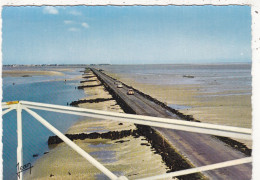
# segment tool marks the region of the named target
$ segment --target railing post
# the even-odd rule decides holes
[[[22,108],[20,103],[17,104],[17,110],[16,108],[17,112],[17,142],[18,140],[17,149],[17,178],[18,180],[22,180],[23,178],[23,174],[20,168],[21,167],[23,166],[23,152],[22,147],[23,149],[22,142]]]

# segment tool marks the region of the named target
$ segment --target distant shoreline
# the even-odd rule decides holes
[[[139,178],[151,175],[166,173],[168,168],[163,162],[161,156],[152,152],[150,143],[142,136],[129,136],[111,140],[99,138],[95,139],[80,139],[73,141],[77,144],[109,169],[117,174],[123,173],[127,176],[133,178]],[[103,178],[104,175],[64,143],[60,143],[50,150],[48,154],[43,155],[39,160],[37,160],[32,171],[32,174],[26,173],[25,177],[41,179],[45,179],[53,175],[54,178],[67,179],[65,178],[79,179],[98,179]],[[82,99],[83,103],[77,105],[82,108],[95,109],[123,113],[121,108],[112,97],[102,86],[93,86],[98,84],[99,84],[96,77],[92,77],[90,81],[82,81],[81,86],[92,86],[94,87],[82,89],[88,96]],[[122,123],[111,120],[105,120],[89,118],[85,118],[71,126],[66,133],[71,134],[91,133],[95,132],[100,133],[118,131],[126,132],[127,131],[136,131],[136,127],[131,123]],[[106,99],[106,101],[99,101],[100,97]],[[59,163],[64,161],[68,163],[65,164]],[[154,159],[151,163],[150,159]],[[95,99],[98,101],[91,101]]]
[[[27,77],[40,75],[55,76],[64,76],[64,73],[56,71],[31,71],[21,70],[17,71],[15,70],[13,71],[3,71],[2,73],[2,77]]]
[[[190,62],[184,63],[186,62],[180,63],[181,62],[175,63],[142,63],[124,64],[117,64],[119,63],[113,64],[107,63],[89,64],[3,64],[3,67],[80,67],[93,66],[100,65],[98,66],[121,65],[219,65],[217,64],[221,65],[230,64],[230,65],[235,64],[252,64],[252,61],[250,60],[246,61],[242,61],[244,62],[239,61],[227,62],[223,61],[215,62],[197,62],[199,63],[194,62]]]

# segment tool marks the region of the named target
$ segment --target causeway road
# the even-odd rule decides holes
[[[158,128],[152,127],[164,136],[172,145],[181,154],[187,159],[196,167],[198,167],[215,163],[247,157],[242,153],[232,148],[223,142],[215,138],[210,135],[194,133],[187,132],[176,130],[162,128]],[[105,84],[111,88],[118,96],[134,110],[136,114],[149,116],[169,118],[180,119],[177,115],[169,111],[138,93],[139,92],[135,92],[134,95],[127,95],[128,87],[122,85],[122,88],[118,88],[114,79],[104,73],[92,68],[93,73],[101,78]],[[203,172],[203,173],[207,178],[217,180],[223,179],[228,180],[247,180],[251,179],[252,171],[252,163],[247,163],[249,164],[244,164],[220,169]]]

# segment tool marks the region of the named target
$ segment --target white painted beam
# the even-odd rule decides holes
[[[137,179],[138,180],[155,180],[169,178],[185,175],[200,172],[207,171],[221,168],[238,165],[252,162],[252,157],[246,157],[248,158],[243,158],[229,161],[213,164],[200,167],[183,170],[178,171],[170,173],[159,175],[154,176],[145,178]]]
[[[250,140],[252,139],[251,135],[252,131],[251,129],[219,125],[209,124],[207,123],[193,122],[181,120],[166,118],[162,118],[136,115],[120,113],[110,112],[97,110],[93,110],[81,108],[64,106],[39,103],[23,101],[20,102],[25,106],[29,108],[49,111],[62,113],[78,115],[83,116],[97,118],[106,119],[132,123],[164,128],[173,129],[191,132],[206,134],[221,136],[230,137],[240,139],[245,139]]]
[[[7,109],[4,111],[2,111],[2,116],[11,111],[15,109],[16,108],[12,107],[8,109]]]

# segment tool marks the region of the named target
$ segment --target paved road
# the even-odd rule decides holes
[[[245,157],[245,155],[231,148],[222,142],[214,138],[209,135],[194,133],[161,128],[154,128],[158,131],[185,157],[189,160],[197,167],[225,161],[232,160]],[[128,88],[123,85],[122,89],[117,87],[114,80],[108,76],[95,69],[91,70],[101,78],[102,78],[105,83],[133,109],[137,114],[141,115],[145,115],[159,117],[178,118],[176,115],[151,101],[136,92],[134,95],[127,95]],[[204,172],[203,174],[212,179],[239,180],[247,180],[251,179],[252,166],[250,163],[241,165]]]

